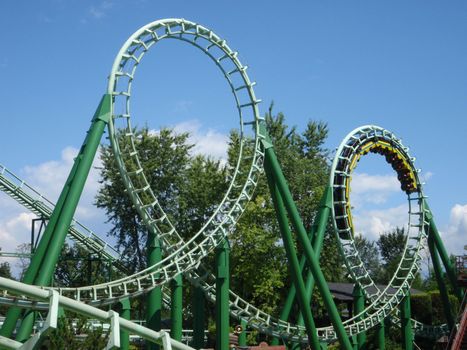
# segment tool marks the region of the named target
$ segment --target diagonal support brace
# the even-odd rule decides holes
[[[116,312],[112,310],[111,309],[108,313],[110,322],[110,330],[109,339],[105,349],[108,350],[120,349],[120,329],[119,314]]]
[[[161,340],[162,340],[163,349],[166,350],[172,350],[171,339],[171,338],[169,333],[164,331],[160,331]]]
[[[25,342],[19,349],[24,350],[34,350],[40,348],[43,340],[52,330],[57,328],[58,317],[59,309],[59,293],[55,290],[49,290],[49,311],[43,327],[43,328]]]

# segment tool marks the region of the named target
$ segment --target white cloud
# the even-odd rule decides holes
[[[467,204],[455,204],[451,209],[449,222],[446,228],[440,232],[442,238],[448,252],[456,255],[460,255],[465,254],[464,247],[467,243]]]
[[[33,166],[28,166],[24,167],[23,171],[25,179],[29,184],[51,201],[56,202],[68,177],[75,158],[78,153],[78,149],[72,147],[68,147],[61,151],[61,159],[49,161]],[[99,180],[99,171],[95,168],[100,166],[101,162],[97,154],[86,182],[76,213],[76,217],[80,219],[94,219],[99,213],[92,204],[99,187],[98,178]]]
[[[212,129],[203,130],[201,123],[197,120],[191,120],[177,124],[173,128],[175,132],[179,133],[188,132],[190,135],[189,142],[195,144],[193,150],[193,154],[202,154],[211,156],[217,159],[227,159],[228,140],[229,140],[228,136]]]
[[[7,252],[15,252],[17,245],[25,242],[29,242],[30,238],[31,226],[31,220],[37,216],[29,212],[23,211],[12,217],[8,219],[4,220],[0,220],[0,237],[1,247],[2,251]]]
[[[33,165],[25,166],[20,173],[25,181],[45,197],[55,203],[62,190],[77,154],[78,150],[72,147],[67,147],[61,153],[61,158],[57,160],[46,161],[37,165]],[[29,242],[31,226],[31,220],[37,216],[28,211],[7,195],[2,194],[0,197],[0,206],[1,210],[0,215],[0,247],[5,251],[14,252],[17,245],[22,243]],[[98,180],[99,176],[98,171],[95,167],[100,165],[100,159],[96,156],[85,185],[75,216],[79,221],[83,220],[87,226],[92,227],[104,222],[105,218],[103,212],[92,205],[99,186]]]
[[[366,173],[362,173],[354,172],[350,183],[351,191],[351,202],[352,206],[358,209],[365,205],[365,203],[378,204],[386,203],[388,199],[391,195],[400,191],[400,183],[395,175],[370,175]]]
[[[98,19],[104,18],[107,12],[107,11],[113,7],[113,3],[110,1],[103,1],[97,6],[91,6],[89,10],[89,13],[93,18]]]
[[[377,210],[369,210],[357,211],[353,213],[353,221],[356,233],[360,233],[363,236],[371,240],[377,240],[381,234],[392,230],[397,227],[406,227],[408,220],[408,204],[404,204],[396,207]]]
[[[434,173],[430,171],[429,171],[422,173],[420,176],[420,181],[422,182],[426,182],[430,180],[434,175]]]
[[[193,101],[181,100],[177,102],[174,108],[174,112],[179,113],[184,113],[189,112],[190,108],[193,104]]]

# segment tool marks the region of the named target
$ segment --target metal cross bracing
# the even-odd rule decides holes
[[[55,204],[27,183],[5,167],[4,165],[0,164],[0,190],[8,195],[40,217],[49,218],[54,208]],[[76,243],[91,252],[102,256],[103,260],[110,261],[121,271],[127,273],[128,271],[124,266],[122,257],[113,247],[103,240],[91,230],[76,220],[75,219],[69,229],[69,235]]]
[[[231,295],[230,309],[233,316],[247,320],[249,325],[265,333],[278,336],[296,341],[307,341],[306,337],[304,333],[304,329],[276,319],[258,309],[244,300],[234,293],[230,291]],[[16,198],[22,198],[19,202],[30,208],[45,208],[44,202],[49,204],[47,212],[41,211],[44,216],[53,209],[54,204],[41,194],[3,166],[2,179],[0,177],[1,183],[9,183],[9,186],[3,186],[3,188],[16,188],[12,193],[16,193]],[[215,277],[206,270],[203,272],[199,271],[186,275],[194,284],[201,285],[207,296],[210,301],[215,302]],[[440,334],[440,330],[433,327],[424,325],[417,321],[413,320],[415,329],[418,333],[422,333],[427,335],[436,336]],[[319,328],[318,331],[321,339],[333,339],[335,335],[332,329]],[[7,174],[23,185],[14,187],[10,182],[6,182],[4,174]],[[24,194],[24,188],[27,188],[39,198],[32,200],[31,197]],[[164,296],[164,304],[170,308],[170,301],[166,293]],[[8,299],[3,299],[3,304],[14,305],[15,303]],[[79,237],[85,236],[77,229],[76,231]],[[86,243],[92,241],[92,238],[81,240]],[[95,245],[85,245],[90,251]],[[78,227],[85,227],[76,220],[75,221]],[[85,235],[87,237],[97,237],[95,236]],[[446,332],[443,328],[441,331]]]
[[[111,326],[108,343],[106,349],[114,349],[119,348],[120,344],[119,334],[121,329],[137,335],[149,341],[163,345],[164,350],[171,350],[172,348],[180,350],[192,350],[194,349],[176,340],[172,339],[169,334],[163,331],[159,332],[152,330],[120,317],[115,311],[104,311],[86,304],[59,295],[57,291],[51,290],[44,290],[38,287],[25,284],[1,277],[0,278],[0,286],[6,291],[26,296],[35,301],[21,302],[16,303],[17,306],[30,309],[39,309],[48,310],[48,315],[44,327],[25,343],[16,342],[4,337],[0,337],[0,346],[9,349],[35,349],[40,344],[40,340],[52,329],[57,327],[58,311],[59,307],[102,322],[109,322]]]
[[[48,220],[55,206],[54,203],[34,188],[4,166],[0,164],[0,191],[7,194],[32,212]],[[123,262],[123,257],[109,244],[103,240],[98,235],[76,219],[73,219],[73,223],[69,229],[69,237],[77,244],[89,252],[97,255],[106,261],[109,261],[116,270],[124,274],[128,274],[128,270]],[[164,292],[163,299],[165,307],[170,307],[170,299],[166,290]],[[2,253],[2,256],[8,256],[7,253]]]
[[[427,235],[426,228],[429,223],[425,217],[427,210],[424,205],[424,199],[422,188],[414,162],[415,158],[409,155],[408,150],[394,134],[380,127],[372,125],[366,125],[358,128],[349,133],[341,143],[336,153],[331,169],[330,185],[333,189],[333,201],[332,212],[334,227],[347,268],[353,280],[360,285],[367,299],[370,303],[364,311],[355,317],[374,314],[360,321],[374,326],[380,321],[384,320],[403,299],[420,268],[420,263],[422,259],[421,251],[426,244]],[[351,175],[361,156],[369,152],[378,153],[386,157],[398,174],[402,189],[408,196],[408,214],[407,239],[403,254],[393,277],[384,290],[380,290],[374,282],[362,261],[353,240],[354,233],[349,198]],[[412,319],[413,328],[420,334],[436,336],[446,333],[447,329],[446,325],[430,326]]]
[[[167,19],[151,23],[139,30],[128,39],[115,59],[110,77],[106,98],[111,97],[109,135],[116,159],[127,191],[148,229],[159,238],[166,255],[161,261],[136,274],[106,283],[76,288],[58,288],[60,294],[95,306],[110,304],[124,298],[143,294],[157,286],[166,284],[176,276],[183,274],[192,283],[201,287],[210,300],[215,300],[215,278],[201,261],[229,235],[251,197],[263,168],[265,153],[263,146],[267,136],[261,126],[264,121],[259,115],[258,106],[259,102],[254,93],[253,86],[237,54],[220,38],[210,30],[195,23],[181,19]],[[162,39],[180,40],[198,48],[216,64],[225,77],[233,93],[239,115],[240,137],[240,151],[236,165],[231,171],[231,183],[219,206],[200,231],[187,241],[183,240],[161,207],[146,178],[135,146],[136,141],[131,122],[130,108],[131,88],[137,68],[147,50]],[[402,300],[419,268],[421,246],[426,236],[424,229],[426,225],[421,188],[410,157],[404,157],[406,150],[389,132],[377,127],[364,127],[349,135],[339,149],[331,179],[337,197],[333,211],[344,257],[350,273],[371,302],[364,311],[344,323],[345,333],[352,336],[380,324],[396,307]],[[406,167],[401,174],[404,186],[409,198],[409,238],[396,274],[390,283],[397,291],[392,294],[386,289],[372,295],[368,294],[368,289],[373,283],[359,257],[352,240],[351,215],[347,207],[348,194],[346,185],[356,161],[356,150],[366,145],[363,141],[371,137],[382,140],[381,148],[387,148],[388,143],[396,156],[401,155]],[[247,322],[249,326],[269,334],[298,342],[308,342],[304,327],[294,325],[282,320],[278,320],[263,312],[230,291],[230,311],[232,315]],[[329,341],[336,338],[336,331],[330,326],[316,329],[321,340]],[[5,292],[3,298],[17,304],[29,302],[20,298],[11,299]],[[15,188],[7,187],[13,197],[21,201]],[[248,170],[242,172],[246,163]]]

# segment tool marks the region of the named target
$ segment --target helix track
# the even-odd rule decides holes
[[[258,105],[261,101],[255,97],[253,85],[246,72],[247,68],[239,60],[238,53],[232,50],[223,39],[205,27],[183,19],[167,19],[151,23],[135,32],[122,47],[114,62],[110,76],[107,93],[112,96],[112,115],[109,125],[109,136],[125,187],[148,230],[158,236],[163,243],[164,260],[132,275],[102,284],[72,288],[57,288],[61,296],[94,306],[108,305],[127,297],[134,297],[146,293],[155,287],[165,285],[181,273],[193,284],[201,287],[209,300],[215,301],[215,278],[201,261],[231,233],[252,195],[263,168],[264,153],[261,142],[266,136],[260,126],[263,121],[259,114]],[[130,106],[132,86],[138,67],[147,51],[158,42],[167,39],[178,40],[192,45],[208,56],[221,71],[232,91],[239,116],[240,148],[236,165],[230,172],[231,180],[229,188],[214,213],[207,221],[201,230],[188,240],[183,239],[160,205],[157,196],[150,187],[141,165],[131,122]],[[333,217],[343,256],[350,274],[356,283],[360,284],[370,302],[363,312],[344,322],[346,332],[351,336],[372,328],[394,312],[416,275],[420,267],[420,252],[426,237],[421,185],[412,159],[400,141],[389,131],[373,126],[366,126],[355,130],[346,137],[338,150],[333,164],[330,185],[333,189]],[[353,240],[353,228],[349,200],[351,174],[359,158],[367,152],[384,153],[400,176],[403,189],[408,194],[409,210],[408,239],[401,262],[394,277],[387,288],[380,290],[373,282],[361,260]],[[250,327],[265,333],[299,342],[307,342],[305,328],[274,318],[230,291],[230,311],[232,316],[246,321]],[[24,186],[11,187],[7,186],[1,188],[22,204],[40,215],[50,214],[51,204],[39,195],[29,198],[17,195]],[[85,240],[74,222],[75,233],[70,228],[70,233],[77,242],[114,260],[119,258],[96,236],[90,233]],[[1,302],[29,307],[47,307],[34,301],[4,292]],[[329,342],[337,337],[333,328],[329,326],[317,329],[320,339]],[[426,334],[436,334],[444,329],[429,327],[415,321],[415,329]],[[42,202],[49,203],[49,208],[43,207]],[[372,295],[368,290],[377,290]]]

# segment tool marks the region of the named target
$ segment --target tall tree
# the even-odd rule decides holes
[[[164,209],[180,233],[188,238],[199,230],[216,208],[229,184],[228,179],[237,164],[240,141],[239,134],[233,131],[230,135],[227,160],[225,164],[203,155],[191,156],[192,145],[188,142],[188,133],[176,134],[173,130],[163,129],[156,133],[144,128],[135,130],[136,138],[136,147],[139,152],[142,165],[148,180]],[[253,197],[230,238],[231,249],[232,288],[248,300],[270,312],[276,311],[290,283],[287,276],[287,264],[268,187],[264,175],[260,180]],[[318,122],[309,122],[303,134],[285,124],[285,117],[281,112],[273,116],[272,107],[266,115],[266,123],[283,170],[303,219],[306,229],[310,230],[322,194],[328,182],[329,166],[327,159],[328,151],[323,147],[328,131],[326,124]],[[107,146],[102,149],[101,187],[96,200],[97,206],[104,208],[113,227],[109,233],[117,238],[117,248],[126,255],[129,263],[135,270],[145,267],[144,251],[147,232],[123,188],[123,184],[118,173],[111,148]],[[341,261],[336,259],[337,248],[330,235],[322,251],[324,269],[327,277],[339,278],[342,274]],[[244,151],[248,156],[253,150],[247,141]],[[247,161],[242,161],[239,168],[246,169]],[[240,176],[245,176],[245,170]]]
[[[231,284],[233,289],[239,292],[245,298],[267,311],[277,312],[290,284],[287,267],[287,262],[278,227],[276,215],[264,175],[260,180],[253,198],[247,207],[232,237],[231,265],[235,277]],[[272,114],[272,105],[265,117],[266,126],[282,169],[302,218],[306,229],[310,231],[323,192],[328,183],[329,165],[327,159],[328,151],[323,147],[328,131],[325,123],[310,121],[302,134],[294,127],[289,127],[285,122],[285,117],[283,113]],[[333,235],[326,235],[325,242],[321,256],[321,265],[327,278],[331,280],[340,280],[342,276],[342,262],[339,258],[337,246]],[[238,143],[238,135],[233,132],[229,149],[229,163],[233,164],[236,159]]]
[[[386,232],[380,235],[377,244],[379,248],[381,256],[385,264],[389,264],[395,260],[399,260],[403,253],[407,237],[404,228],[397,227],[392,231]]]
[[[373,241],[367,239],[361,235],[356,235],[354,238],[355,245],[359,253],[359,255],[365,267],[369,273],[371,278],[376,282],[380,282],[381,276],[381,265],[378,250],[377,243]]]
[[[136,131],[136,148],[148,182],[156,195],[162,207],[179,232],[186,237],[190,237],[200,228],[222,197],[226,185],[225,176],[225,170],[220,162],[209,158],[200,156],[192,157],[190,151],[194,145],[188,143],[188,133],[176,133],[170,129],[162,129],[156,133],[144,128]],[[145,250],[145,244],[147,237],[147,231],[126,192],[115,162],[111,146],[104,146],[101,152],[103,166],[101,170],[101,187],[96,198],[97,206],[105,209],[109,222],[113,224],[109,234],[117,238],[117,247],[124,255],[133,271],[146,267]]]

